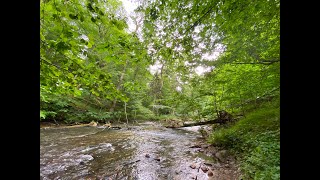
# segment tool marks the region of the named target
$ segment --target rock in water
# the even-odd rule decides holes
[[[199,145],[192,145],[194,146],[190,146],[190,148],[201,148],[201,146]]]
[[[213,176],[213,172],[212,171],[208,171],[208,175],[209,177]]]
[[[111,145],[113,144],[107,143],[100,143],[99,146],[100,150],[99,148],[99,152],[106,151],[106,150],[113,151],[115,150],[113,146]]]
[[[201,169],[205,174],[209,169],[205,166],[202,166]]]
[[[94,121],[93,121],[88,124],[91,126],[97,126],[97,123]]]
[[[202,163],[208,166],[214,166],[210,163],[203,162],[205,163]]]
[[[91,155],[86,154],[82,154],[78,156],[77,161],[78,161],[80,165],[84,165],[85,163],[94,159]]]
[[[110,143],[101,143],[98,145],[102,148],[111,148],[112,146],[112,144]]]
[[[112,127],[111,124],[111,123],[107,123],[102,126],[110,128]]]
[[[189,166],[193,169],[197,168],[196,167],[196,164],[194,163]]]

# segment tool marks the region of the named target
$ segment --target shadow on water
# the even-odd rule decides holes
[[[181,129],[170,129],[164,128],[155,123],[150,122],[134,126],[129,130],[125,129],[117,130],[110,130],[93,127],[64,128],[56,129],[41,129],[40,134],[40,179],[141,179],[145,180],[164,179],[189,179],[197,173],[197,179],[209,179],[206,173],[198,173],[199,169],[191,169],[190,166],[193,162],[203,162],[205,158],[207,162],[211,158],[205,157],[199,158],[197,152],[189,146],[195,143],[200,136],[198,133]]]

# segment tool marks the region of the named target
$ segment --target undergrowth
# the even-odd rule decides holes
[[[208,140],[212,144],[229,149],[240,161],[240,166],[243,175],[242,179],[276,180],[280,179],[280,109],[278,104],[276,101],[275,104],[266,104],[259,108],[248,113],[245,118],[241,119],[236,123],[227,127],[222,127],[215,130],[210,136]]]

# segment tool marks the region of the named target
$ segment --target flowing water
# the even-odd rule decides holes
[[[40,129],[40,179],[113,179],[138,179],[144,180],[181,179],[181,180],[194,178],[197,173],[197,179],[208,179],[208,175],[197,168],[193,169],[189,167],[193,163],[209,162],[213,159],[197,152],[195,148],[189,148],[196,143],[197,139],[202,136],[195,131],[191,131],[186,129],[171,129],[162,127],[156,123],[146,122],[127,128],[123,128],[119,130],[111,130],[94,127],[58,128]]]

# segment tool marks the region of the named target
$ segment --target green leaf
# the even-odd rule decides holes
[[[40,110],[40,119],[45,119],[46,117],[46,113],[45,112]]]
[[[89,42],[88,41],[87,47],[90,48],[92,47],[92,44]]]
[[[80,20],[82,23],[85,19],[83,15],[80,16]]]
[[[93,17],[91,17],[91,20],[94,24],[96,21],[97,20]]]

